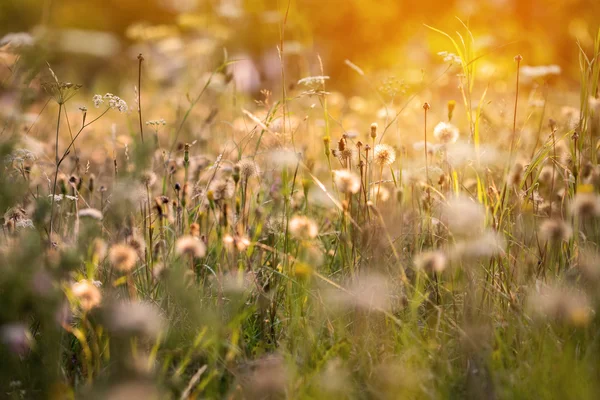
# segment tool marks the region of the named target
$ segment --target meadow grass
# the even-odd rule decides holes
[[[337,93],[319,57],[317,70],[295,83],[287,75],[283,28],[278,49],[283,85],[250,96],[243,93],[236,77],[245,61],[222,56],[202,78],[183,76],[169,87],[145,77],[153,58],[142,54],[127,61],[135,72],[123,87],[123,95],[95,95],[43,63],[31,63],[29,46],[4,47],[3,52],[12,67],[3,77],[14,113],[2,113],[0,195],[3,227],[0,242],[0,398],[182,398],[354,398],[593,399],[600,395],[600,332],[596,311],[600,301],[600,168],[598,164],[600,31],[592,49],[580,48],[580,83],[565,94],[548,86],[555,74],[552,67],[525,68],[527,57],[510,57],[504,92],[489,90],[495,82],[477,82],[477,65],[487,55],[477,53],[475,37],[463,22],[457,37],[431,27],[453,46],[437,67],[440,73],[409,87],[374,88],[367,73],[349,60],[346,65],[365,80],[370,92],[360,97]],[[459,88],[451,92],[439,80],[449,80]]]

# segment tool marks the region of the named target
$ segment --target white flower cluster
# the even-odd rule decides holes
[[[4,36],[0,39],[0,46],[3,46],[9,44],[14,47],[20,47],[31,46],[35,44],[35,40],[29,33],[23,32],[16,33],[9,33]]]
[[[166,120],[162,118],[158,120],[152,120],[146,121],[145,125],[157,126],[164,125],[162,126],[166,125]]]
[[[34,225],[31,219],[23,219],[16,222],[15,225],[18,228],[34,228]]]
[[[95,95],[94,95],[92,100],[96,108],[99,108],[100,105],[104,103],[104,101],[102,95],[97,94]]]
[[[17,149],[11,154],[7,155],[4,159],[5,163],[16,162],[32,161],[36,160],[36,158],[35,154],[30,151],[26,149]]]
[[[443,61],[455,64],[461,64],[462,62],[461,58],[457,55],[453,53],[452,53],[444,51],[436,53],[438,54],[438,55],[443,57]]]
[[[546,77],[552,75],[559,75],[561,72],[561,67],[557,65],[549,65],[545,66],[525,66],[521,67],[521,73],[526,77],[534,79],[537,78],[541,78]]]
[[[57,195],[54,195],[54,200],[55,202],[59,202],[65,198],[69,200],[75,201],[79,199],[78,198],[77,196],[66,195],[61,194]],[[52,194],[51,194],[47,196],[50,198],[52,198]]]
[[[96,108],[100,107],[106,100],[109,107],[113,109],[117,109],[118,111],[123,113],[128,111],[128,106],[126,102],[122,99],[117,96],[107,92],[104,96],[98,94],[94,95],[92,100]]]
[[[328,76],[311,76],[300,79],[298,82],[298,85],[303,85],[311,87],[315,86],[319,86],[324,84],[326,80],[330,79],[330,77]]]

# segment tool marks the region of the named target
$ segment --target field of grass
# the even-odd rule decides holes
[[[0,398],[15,399],[356,399],[595,399],[600,397],[600,169],[600,29],[591,33],[588,43],[572,41],[580,57],[568,61],[579,74],[569,75],[557,65],[532,66],[517,44],[486,47],[461,19],[446,28],[426,25],[420,33],[435,38],[446,50],[426,55],[429,61],[398,77],[377,73],[347,59],[343,66],[356,88],[342,90],[317,53],[306,60],[284,36],[285,7],[277,44],[264,66],[193,34],[173,37],[168,26],[134,25],[127,33],[137,41],[126,54],[97,69],[91,84],[80,84],[67,57],[55,66],[44,53],[55,45],[41,34],[8,34],[0,43]],[[189,15],[178,22],[188,27],[198,22]]]

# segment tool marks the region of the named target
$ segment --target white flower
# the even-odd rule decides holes
[[[93,208],[83,208],[85,209],[81,209],[78,213],[79,218],[89,217],[90,218],[98,220],[102,220],[103,216],[102,212],[100,210]]]
[[[35,228],[31,219],[23,219],[16,222],[15,225],[18,228]]]
[[[558,75],[562,72],[560,66],[556,65],[550,65],[546,66],[525,66],[521,67],[521,72],[525,77],[534,78],[545,77],[551,75]]]
[[[298,81],[298,85],[302,85],[309,86],[309,87],[322,85],[326,82],[324,81],[330,79],[330,77],[328,76],[309,76],[311,77],[306,77],[301,79]]]
[[[99,108],[100,105],[104,103],[104,101],[101,95],[97,94],[95,95],[94,95],[92,100],[96,108]]]
[[[111,93],[107,93],[102,97],[99,95],[94,96],[94,101],[97,108],[101,104],[106,100],[108,101],[108,104],[111,109],[116,109],[120,112],[128,112],[128,106],[126,102],[122,99],[120,97],[116,96]]]
[[[0,39],[0,46],[5,46],[3,45],[9,44],[14,47],[32,46],[34,43],[34,38],[28,33],[22,32],[17,33],[9,33],[4,36]]]

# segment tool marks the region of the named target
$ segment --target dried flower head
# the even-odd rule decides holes
[[[440,251],[428,251],[418,254],[414,261],[416,268],[430,273],[433,272],[439,273],[446,269],[446,256]]]
[[[370,198],[372,201],[376,201],[377,204],[380,204],[389,200],[391,196],[391,194],[388,188],[384,186],[382,186],[376,185],[371,188],[370,193]]]
[[[122,336],[135,335],[140,335],[150,339],[158,337],[164,326],[164,320],[158,308],[150,303],[144,302],[119,302],[111,306],[107,316],[107,327],[113,334]]]
[[[98,288],[92,283],[87,280],[82,280],[75,283],[71,286],[71,291],[73,295],[77,298],[81,306],[84,311],[88,311],[96,307],[100,304],[102,297],[100,292]]]
[[[395,150],[391,146],[384,144],[379,144],[375,146],[374,153],[374,161],[381,166],[386,165],[390,165],[394,162],[396,158],[396,154]]]
[[[206,247],[204,243],[198,238],[190,235],[186,235],[181,237],[176,241],[175,248],[177,255],[183,255],[188,256],[194,258],[200,258],[206,256]]]
[[[239,168],[239,172],[242,180],[248,180],[248,179],[258,175],[259,171],[257,164],[251,159],[247,158],[239,161],[237,165]]]
[[[97,262],[100,260],[104,259],[106,256],[107,251],[107,247],[106,243],[103,239],[99,238],[95,238],[92,243],[91,247],[91,251],[93,259]]]
[[[539,233],[540,237],[543,241],[547,241],[551,242],[556,243],[563,241],[568,241],[572,235],[572,230],[570,226],[562,220],[556,219],[547,219],[541,223],[539,229]]]
[[[452,199],[444,206],[443,217],[449,229],[453,234],[458,235],[472,236],[480,234],[484,226],[485,218],[485,208],[479,203],[466,197],[458,197]]]
[[[223,238],[223,242],[227,248],[231,251],[236,250],[241,252],[246,250],[250,246],[251,242],[249,238],[245,236],[237,236],[227,235]]]
[[[435,127],[433,133],[434,137],[439,141],[445,144],[454,143],[458,140],[459,134],[459,129],[452,124],[448,122],[439,122]]]
[[[583,292],[571,288],[556,286],[547,286],[547,285],[533,291],[529,294],[527,303],[529,311],[535,316],[539,318],[546,318],[559,322],[575,326],[584,326],[589,323],[593,313],[589,298]]]
[[[520,184],[522,180],[524,169],[523,165],[522,164],[517,162],[512,167],[508,175],[507,179],[507,183],[512,186],[515,186]]]
[[[360,190],[361,184],[360,178],[356,175],[345,169],[332,171],[334,172],[334,181],[339,191],[343,193],[356,193]]]
[[[118,270],[122,272],[128,272],[132,270],[135,266],[137,261],[137,254],[135,250],[130,246],[125,244],[117,244],[112,246],[109,250],[109,259],[112,265]]]
[[[233,181],[229,179],[217,179],[212,182],[209,187],[209,191],[212,191],[213,200],[217,201],[219,200],[232,198],[234,194],[235,188]]]
[[[145,171],[140,175],[140,180],[143,185],[148,187],[152,187],[155,183],[157,179],[157,177],[155,173],[151,171]]]
[[[312,239],[318,236],[318,227],[316,223],[312,220],[305,216],[300,216],[296,215],[289,222],[289,226],[290,232],[295,238],[300,239]]]
[[[79,218],[90,218],[98,220],[102,220],[103,219],[103,215],[101,211],[97,209],[93,208],[83,208],[85,209],[81,209],[78,213]]]
[[[13,353],[23,356],[27,354],[33,346],[34,342],[33,336],[25,324],[18,322],[10,323],[0,326],[0,342]]]
[[[371,138],[375,139],[377,136],[378,124],[376,123],[372,123],[370,129],[370,134]]]
[[[600,199],[597,194],[591,193],[584,193],[580,192],[575,195],[570,207],[572,214],[577,216],[581,218],[589,218],[596,217],[600,216]]]

